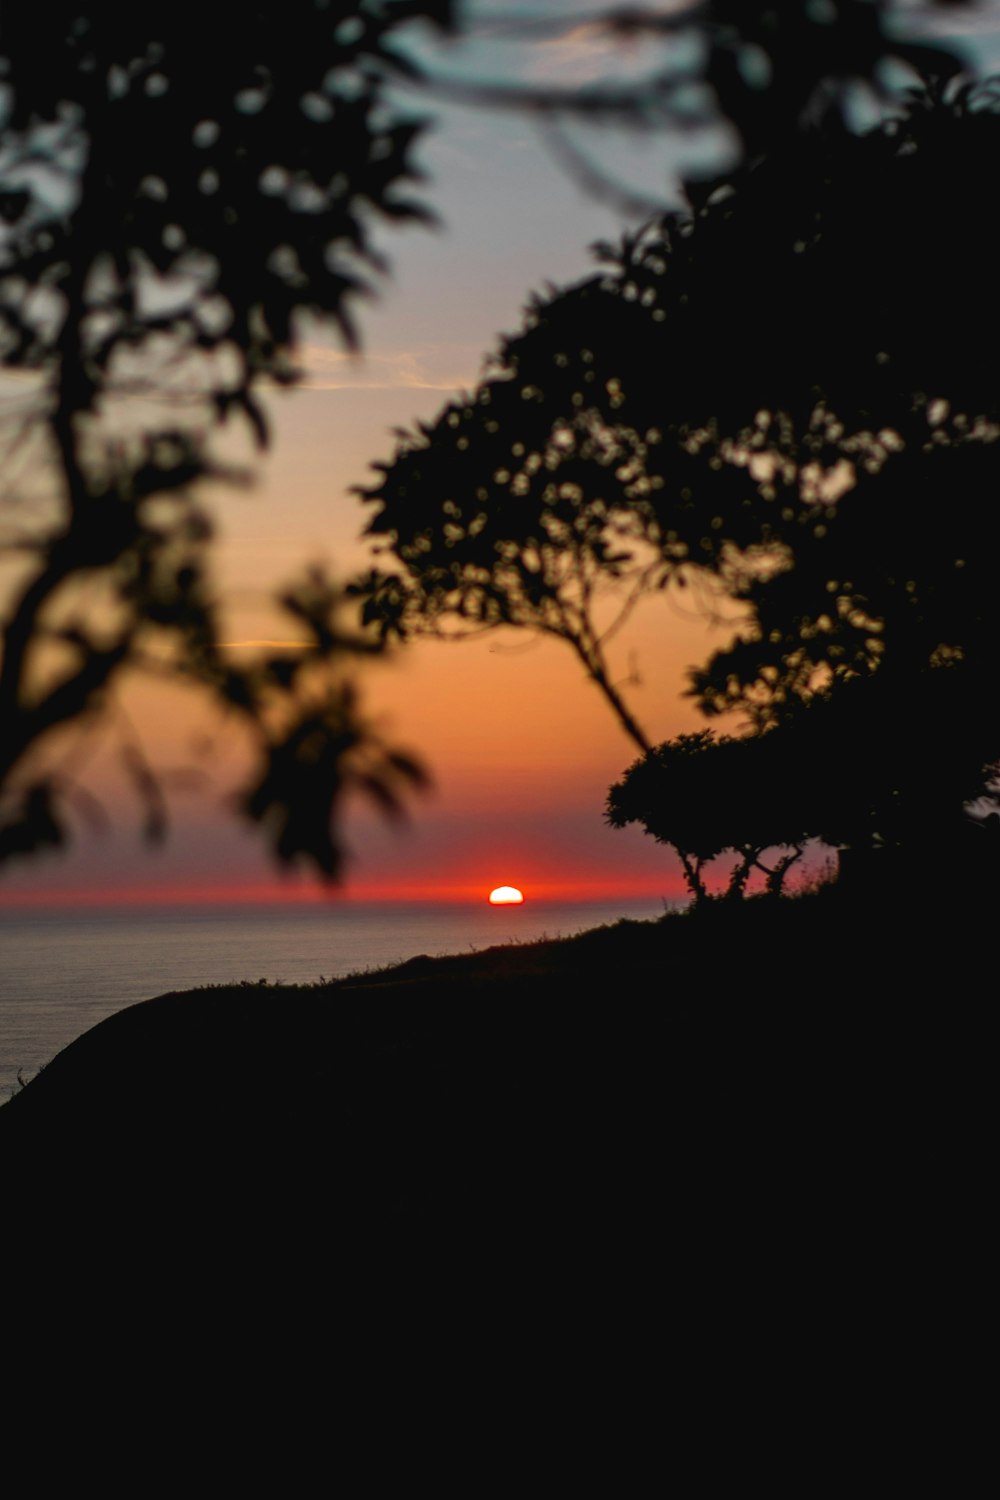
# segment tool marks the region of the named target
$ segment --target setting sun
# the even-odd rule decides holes
[[[501,886],[491,891],[489,895],[489,903],[495,905],[522,905],[525,897],[519,889],[509,886]]]

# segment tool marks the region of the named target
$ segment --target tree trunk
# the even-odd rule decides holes
[[[678,847],[674,845],[680,858],[684,872],[686,882],[696,905],[707,899],[707,890],[701,877],[702,861],[694,859]]]

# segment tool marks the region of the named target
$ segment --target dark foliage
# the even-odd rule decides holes
[[[990,258],[993,206],[981,170],[1000,144],[1000,117],[993,88],[934,82],[901,98],[887,123],[857,136],[834,116],[788,138],[735,174],[691,191],[691,213],[669,217],[617,247],[601,247],[608,271],[532,304],[525,332],[503,343],[496,376],[407,439],[368,496],[379,505],[372,527],[404,566],[394,577],[369,579],[370,613],[391,631],[525,624],[569,639],[607,693],[601,589],[627,609],[637,594],[670,589],[736,602],[746,613],[733,641],[693,675],[692,689],[705,712],[740,711],[757,732],[788,727],[808,703],[831,699],[808,723],[832,749],[823,771],[850,788],[853,809],[817,804],[815,818],[837,840],[896,843],[940,817],[939,792],[958,826],[964,800],[983,792],[1000,744],[1000,724],[988,686],[1000,644],[994,600],[1000,398],[989,350],[1000,312]],[[649,742],[612,691],[608,699],[638,747]]]
[[[23,853],[65,839],[63,780],[35,763],[56,732],[98,715],[126,669],[147,668],[199,684],[246,718],[264,750],[256,783],[242,801],[249,815],[274,827],[276,852],[285,860],[301,856],[331,875],[340,867],[340,849],[330,817],[344,785],[357,784],[392,811],[416,768],[373,740],[341,678],[342,664],[372,644],[354,641],[332,626],[329,590],[311,614],[296,591],[286,601],[315,638],[297,657],[240,666],[220,653],[209,561],[211,530],[197,481],[228,476],[211,457],[210,436],[231,417],[242,419],[258,446],[268,437],[256,394],[262,380],[291,384],[305,316],[335,325],[348,345],[356,341],[352,307],[383,263],[370,244],[371,223],[426,215],[406,189],[417,122],[389,104],[386,83],[414,71],[396,42],[401,25],[416,18],[447,26],[451,0],[377,0],[329,5],[295,0],[245,9],[232,28],[207,24],[203,7],[110,9],[73,3],[5,8],[0,31],[0,355],[20,381],[8,387],[2,429],[13,523],[2,540],[18,576],[5,620],[0,687],[0,856]],[[161,836],[166,806],[149,763],[132,758],[151,836]],[[47,466],[51,490],[36,498],[16,467],[27,454],[23,474]]]
[[[958,893],[970,881],[995,887],[999,870],[992,818],[980,823],[962,815],[963,805],[981,796],[984,780],[998,777],[1000,766],[982,763],[981,750],[992,722],[992,707],[985,705],[978,721],[971,723],[964,676],[956,671],[934,671],[916,686],[884,672],[852,681],[833,694],[816,694],[779,726],[742,737],[717,736],[710,730],[681,735],[641,756],[609,790],[606,819],[613,828],[638,824],[653,838],[676,848],[691,895],[699,902],[708,895],[704,868],[721,855],[733,855],[726,894],[741,897],[754,869],[763,873],[767,891],[777,895],[811,839],[852,853],[844,868],[854,878],[891,874],[904,900],[914,880],[930,878]],[[868,852],[880,856],[874,863],[861,858]]]
[[[636,761],[609,791],[606,816],[609,825],[619,829],[635,822],[659,842],[672,845],[679,855],[688,887],[696,902],[706,898],[705,867],[725,852],[735,855],[728,877],[727,896],[740,898],[754,869],[763,872],[770,893],[780,894],[787,872],[801,856],[806,840],[818,832],[814,777],[818,768],[789,760],[790,740],[779,733],[747,737],[717,736],[708,729],[664,743]],[[769,863],[763,856],[773,848]]]

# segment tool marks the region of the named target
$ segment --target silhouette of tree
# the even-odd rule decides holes
[[[314,576],[288,591],[283,601],[309,639],[300,652],[238,665],[221,651],[208,568],[211,527],[197,487],[204,478],[239,479],[213,456],[211,438],[230,418],[242,419],[260,447],[268,437],[257,395],[263,381],[292,384],[305,317],[335,325],[348,346],[356,342],[352,306],[382,262],[370,242],[370,222],[427,216],[405,189],[417,125],[389,102],[388,81],[415,72],[396,42],[401,26],[415,18],[447,26],[451,0],[374,0],[251,6],[230,29],[206,25],[203,9],[187,3],[122,11],[69,2],[5,9],[0,34],[0,353],[9,371],[1,423],[11,520],[2,541],[17,580],[4,625],[0,691],[0,857],[63,841],[65,777],[37,760],[58,732],[101,713],[111,685],[129,668],[163,673],[199,684],[244,720],[258,746],[257,771],[241,802],[247,815],[271,828],[276,852],[335,874],[342,855],[331,816],[345,787],[356,785],[394,813],[401,793],[422,778],[414,761],[384,748],[362,718],[341,666],[375,645],[338,625],[335,592]],[[162,836],[165,804],[153,769],[133,746],[128,760],[146,804],[149,837]],[[33,495],[30,476],[46,465],[47,492]]]
[[[672,845],[680,858],[685,880],[696,903],[707,898],[706,867],[721,854],[734,854],[725,895],[740,898],[754,869],[763,872],[769,893],[779,895],[788,871],[801,856],[807,839],[818,831],[816,802],[810,778],[801,775],[803,768],[788,763],[789,742],[779,733],[743,737],[717,736],[707,729],[659,745],[634,762],[609,792],[605,818],[614,829],[637,823],[658,842]],[[776,851],[769,864],[763,859],[769,848]]]
[[[1000,722],[984,688],[999,645],[992,575],[997,546],[996,461],[1000,406],[988,339],[1000,313],[989,252],[992,205],[980,169],[1000,141],[995,90],[939,80],[908,92],[887,122],[859,136],[831,115],[720,180],[688,189],[692,212],[669,216],[616,248],[600,247],[609,270],[532,303],[524,332],[502,344],[493,378],[408,438],[367,497],[380,506],[370,529],[385,538],[404,569],[368,579],[369,613],[388,632],[517,624],[564,634],[585,661],[608,624],[597,603],[602,589],[618,590],[626,609],[641,592],[693,588],[737,603],[746,613],[734,640],[693,675],[692,689],[706,713],[740,710],[759,732],[783,726],[819,694],[844,704],[844,729],[826,715],[823,731],[844,750],[860,705],[885,738],[886,768],[871,773],[866,837],[898,843],[885,802],[904,769],[924,798],[903,797],[915,836],[935,778],[946,775],[938,737],[917,731],[923,705],[948,702],[948,734],[963,747],[946,795],[953,825],[996,759]],[[590,671],[634,742],[645,752],[647,737],[608,689],[608,664],[600,657]]]
[[[16,378],[3,420],[8,486],[17,490],[16,520],[1,540],[16,576],[0,667],[0,857],[63,841],[66,776],[37,758],[68,728],[97,717],[126,669],[168,673],[200,686],[243,718],[259,748],[257,775],[240,802],[246,814],[271,829],[278,854],[336,872],[341,850],[329,819],[347,785],[359,786],[391,812],[419,773],[410,758],[387,752],[364,723],[340,669],[373,642],[339,626],[333,590],[316,577],[287,592],[284,603],[311,631],[310,650],[239,666],[220,652],[209,566],[211,530],[197,487],[204,478],[239,479],[213,455],[211,436],[234,417],[263,445],[268,434],[256,394],[265,380],[291,385],[305,315],[334,324],[349,345],[356,339],[351,306],[380,262],[367,236],[370,218],[413,219],[424,210],[402,192],[418,128],[386,95],[389,80],[422,81],[397,38],[405,22],[452,23],[451,0],[294,0],[290,7],[255,6],[231,34],[213,35],[191,4],[115,18],[83,3],[6,10],[0,29],[0,356]],[[517,412],[532,410],[539,439],[517,464],[500,382],[445,418],[446,454],[509,448],[489,480],[521,520],[535,506],[534,528],[443,511],[440,533],[420,522],[412,539],[386,494],[384,521],[406,562],[426,552],[419,610],[436,623],[447,614],[468,624],[533,623],[569,640],[639,745],[647,743],[608,674],[599,596],[608,577],[629,589],[624,609],[647,588],[684,575],[688,552],[665,531],[652,449],[664,441],[659,428],[606,422],[602,407],[619,408],[632,338],[643,370],[663,352],[650,337],[658,309],[645,300],[664,252],[640,235],[614,274],[536,310],[535,334],[506,347],[507,370],[525,373],[540,354],[546,381],[520,383]],[[435,89],[531,112],[553,131],[566,116],[686,127],[722,118],[734,126],[751,166],[809,121],[840,120],[857,83],[879,94],[887,60],[954,72],[953,58],[890,37],[881,0],[835,0],[807,7],[714,0],[658,15],[609,12],[605,25],[617,34],[692,34],[705,44],[647,81],[618,90],[495,89],[434,78]],[[384,640],[415,617],[412,585],[373,581],[367,616],[380,615]],[[149,837],[163,835],[165,804],[152,768],[134,747],[127,758],[146,805]],[[547,343],[581,313],[602,321],[602,339]],[[46,462],[51,492],[36,498],[18,476]],[[558,493],[531,498],[540,475],[558,471]],[[592,500],[587,479],[598,468],[608,477],[608,494]],[[453,563],[471,547],[470,570],[458,580]],[[724,572],[716,545],[703,572]],[[688,187],[695,204],[708,203],[708,188]]]

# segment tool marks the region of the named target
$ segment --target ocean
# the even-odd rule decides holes
[[[0,1105],[18,1088],[18,1073],[28,1080],[62,1048],[117,1009],[166,992],[247,979],[299,983],[339,977],[416,956],[465,952],[506,942],[567,935],[624,918],[655,919],[664,912],[662,899],[598,903],[530,902],[521,907],[497,908],[476,904],[350,902],[312,905],[174,906],[0,911]]]

